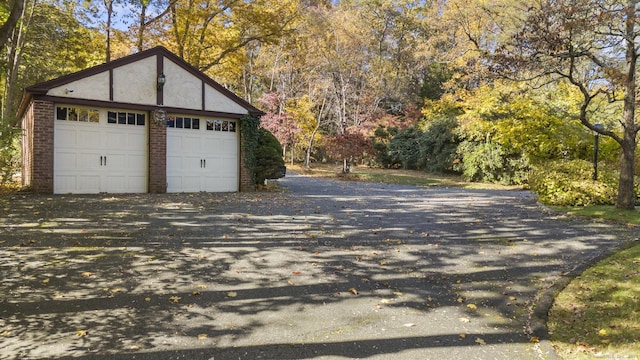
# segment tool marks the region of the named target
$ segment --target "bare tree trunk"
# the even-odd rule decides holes
[[[23,10],[26,2],[26,0],[10,0],[9,4],[11,8],[11,12],[9,16],[5,22],[0,28],[0,48],[3,48],[17,24],[23,14]]]
[[[626,15],[626,60],[627,72],[624,87],[625,87],[623,119],[623,138],[621,143],[622,151],[618,194],[615,207],[623,209],[633,209],[635,205],[634,180],[635,172],[635,152],[636,148],[638,127],[635,123],[636,79],[636,69],[638,53],[635,47],[635,40],[637,36],[635,27],[636,13],[636,7],[638,0],[629,0],[627,4]]]
[[[5,121],[12,118],[15,113],[15,110],[12,105],[16,96],[16,87],[20,65],[22,58],[22,51],[25,41],[24,30],[29,28],[33,14],[35,10],[35,2],[33,2],[30,7],[27,15],[27,7],[23,7],[20,16],[22,20],[21,26],[14,28],[11,35],[12,39],[6,47],[7,57],[6,79],[4,92],[2,100],[2,117]],[[15,118],[11,126],[18,127],[20,119]]]
[[[113,0],[104,0],[104,4],[107,10],[107,14],[106,33],[106,48],[105,61],[110,63],[111,57],[111,29],[113,10]]]
[[[143,42],[144,32],[146,28],[146,24],[145,22],[147,6],[148,2],[144,1],[141,1],[141,7],[139,19],[139,27],[137,33],[137,38],[136,45],[138,52],[139,52],[143,51],[144,41]]]

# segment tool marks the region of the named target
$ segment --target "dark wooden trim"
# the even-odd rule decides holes
[[[201,83],[201,109],[204,111],[206,108],[206,86],[204,79]]]
[[[157,54],[156,57],[156,63],[157,70],[156,79],[161,75],[164,73],[164,56],[161,54]],[[157,88],[157,105],[162,106],[164,101],[163,96],[163,89]]]
[[[125,103],[104,101],[72,98],[48,96],[44,95],[33,96],[34,100],[50,101],[56,104],[64,104],[113,109],[117,109],[143,111],[152,111],[158,109],[158,105],[148,105]],[[170,113],[189,115],[195,115],[203,117],[211,117],[222,118],[239,119],[245,116],[247,114],[241,114],[191,109],[187,109],[170,107],[161,107],[165,112]]]
[[[109,100],[112,101],[114,100],[114,96],[113,81],[113,69],[109,69]]]

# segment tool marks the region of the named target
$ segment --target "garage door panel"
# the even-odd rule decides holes
[[[115,124],[107,122],[107,110],[101,110],[96,122],[81,122],[57,119],[54,123],[54,193],[147,192],[147,127],[143,125]]]
[[[73,192],[88,193],[95,193],[100,192],[100,183],[101,177],[97,175],[77,175],[77,184],[76,186],[77,190]]]
[[[213,127],[208,129],[204,126],[198,129],[167,128],[167,170],[168,192],[195,192],[199,191],[216,192],[229,192],[238,191],[238,137],[236,133],[217,131],[212,131]]]
[[[61,151],[57,152],[54,158],[54,163],[57,170],[62,171],[72,170],[78,168],[78,153],[70,151]]]
[[[196,192],[201,191],[201,184],[202,178],[199,176],[183,176],[182,183],[184,192]]]
[[[226,154],[234,156],[237,155],[237,142],[235,139],[231,140],[232,139],[223,139],[221,142],[223,153]]]
[[[76,144],[77,136],[77,131],[74,129],[66,128],[61,126],[57,126],[54,137],[55,144],[61,149],[77,148],[77,142]]]
[[[127,175],[110,175],[106,177],[106,186],[113,192],[128,192],[129,187],[129,183]]]
[[[104,146],[101,132],[96,130],[90,130],[84,129],[84,131],[80,131],[80,129],[75,131],[77,140],[76,148],[79,150],[88,149],[99,147],[103,147]]]
[[[125,172],[128,170],[127,161],[127,154],[110,154],[107,156],[105,156],[105,166],[109,168],[109,173],[120,172]]]
[[[168,169],[180,169],[182,165],[181,157],[179,156],[167,156],[167,163],[166,165]]]
[[[142,155],[129,155],[127,159],[127,170],[137,170],[141,168],[145,168],[146,164],[146,156]]]
[[[61,175],[56,175],[55,180],[55,186],[54,191],[57,193],[65,193],[73,191],[77,188],[76,176],[74,175],[69,176]]]
[[[174,192],[180,192],[183,187],[182,182],[182,177],[180,176],[167,176],[167,192],[171,193]]]

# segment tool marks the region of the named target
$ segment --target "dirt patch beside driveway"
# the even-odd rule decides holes
[[[575,267],[636,237],[636,230],[603,224],[572,221],[544,212],[526,192],[472,191],[453,189],[430,189],[362,183],[336,182],[290,175],[279,183],[289,191],[280,193],[48,196],[29,194],[6,195],[0,199],[0,268],[4,277],[0,289],[0,359],[320,359],[365,358],[374,359],[463,358],[486,359],[539,359],[548,356],[528,337],[529,314],[537,295]]]

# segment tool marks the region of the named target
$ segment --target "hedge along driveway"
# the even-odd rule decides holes
[[[542,210],[526,192],[477,191],[339,182],[291,175],[279,182],[289,191],[278,193],[51,196],[19,194],[1,198],[0,268],[4,277],[0,289],[0,359],[305,359],[369,358],[373,359],[462,358],[487,359],[538,359],[548,357],[546,348],[531,342],[530,315],[538,295],[576,267],[636,237],[636,229],[564,219]]]

